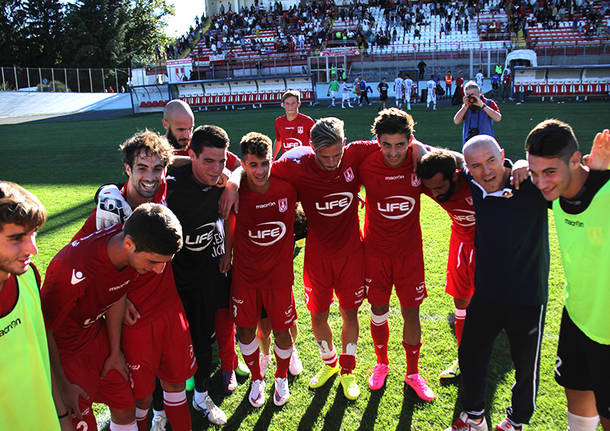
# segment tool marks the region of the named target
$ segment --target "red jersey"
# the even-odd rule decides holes
[[[157,275],[154,271],[141,275],[132,282],[128,298],[134,305],[140,314],[140,318],[134,326],[144,323],[157,316],[165,310],[169,309],[180,301],[175,285],[173,274],[173,270],[171,264],[167,264],[163,273]],[[94,209],[81,228],[73,238],[72,241],[82,238],[96,231],[96,209]],[[165,192],[168,188],[164,177],[161,185],[152,200],[152,202],[166,205],[165,198]],[[124,197],[126,193],[126,184],[120,191]]]
[[[124,295],[132,287],[131,283],[139,276],[131,266],[118,271],[109,260],[107,246],[110,238],[121,231],[122,225],[116,225],[96,232],[91,235],[75,241],[64,247],[50,262],[41,292],[42,308],[46,325],[53,330],[58,347],[61,351],[76,352],[97,336],[103,324],[100,319],[108,309]]]
[[[330,172],[322,170],[315,159],[315,155],[311,147],[302,147],[291,150],[272,165],[272,176],[283,179],[295,187],[308,221],[308,235],[306,245],[307,253],[318,253],[322,255],[345,256],[358,251],[362,240],[358,218],[358,193],[360,189],[360,182],[357,176],[359,166],[366,157],[373,152],[380,150],[376,141],[351,142],[345,147],[341,164],[337,170]]]
[[[296,118],[290,122],[285,115],[278,117],[275,121],[275,128],[277,145],[281,145],[284,152],[300,146],[310,146],[310,132],[315,122],[312,118],[304,114],[298,113]]]
[[[457,192],[454,192],[448,201],[444,202],[437,202],[441,207],[447,211],[453,222],[451,226],[452,233],[456,235],[461,242],[474,243],[475,223],[476,220],[471,191],[469,185],[461,172],[456,183]],[[424,193],[431,197],[431,195],[424,187]]]
[[[240,211],[236,216],[236,221],[234,239],[234,253],[233,278],[241,280],[256,288],[267,288],[286,287],[291,288],[294,280],[293,269],[294,224],[296,198],[296,191],[290,184],[278,178],[273,178],[267,191],[263,194],[251,191],[244,185],[239,192]]]
[[[415,173],[412,154],[412,147],[408,146],[407,157],[401,166],[393,168],[386,165],[381,151],[368,156],[359,168],[359,177],[366,190],[366,203],[364,233],[364,240],[367,250],[385,254],[397,254],[414,247],[422,248],[422,237],[419,219],[420,207],[420,197],[422,190],[420,178]]]

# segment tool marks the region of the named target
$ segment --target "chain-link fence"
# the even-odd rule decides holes
[[[1,75],[1,90],[8,90],[56,92],[119,92],[124,91],[130,78],[131,70],[126,68],[32,68],[12,66],[13,67],[0,67]]]

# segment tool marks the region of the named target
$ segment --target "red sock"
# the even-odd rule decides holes
[[[377,358],[377,363],[389,364],[388,353],[389,328],[389,324],[387,320],[380,324],[376,324],[372,318],[370,324],[370,329],[374,345]]]
[[[263,379],[260,368],[260,351],[258,341],[255,336],[253,341],[246,345],[247,344],[240,343],[240,349],[243,357],[249,369],[250,369],[252,381],[259,380]]]
[[[173,431],[191,431],[192,429],[190,411],[187,402],[186,393],[185,391],[177,392],[167,392],[163,391],[164,405],[164,409],[168,420],[171,426]]]
[[[458,346],[460,345],[465,320],[466,316],[466,309],[457,309],[456,307],[455,321],[455,325],[454,325],[457,342]]]
[[[281,349],[274,343],[274,352],[276,360],[277,365],[275,375],[276,378],[283,378],[287,377],[288,370],[290,362],[292,351],[292,346],[286,349]]]
[[[238,358],[235,347],[235,339],[236,329],[232,313],[229,308],[222,308],[217,310],[215,317],[215,328],[216,338],[219,349],[218,353],[221,363],[221,371],[231,371],[237,368]]]
[[[402,343],[406,353],[407,375],[418,374],[418,363],[421,345],[421,342],[415,346],[407,344],[403,341]]]
[[[339,355],[339,363],[341,367],[341,374],[351,374],[355,368],[356,364],[356,357],[357,356],[344,353],[343,353]]]
[[[147,429],[148,415],[149,409],[141,409],[136,407],[136,421],[138,429],[138,431],[146,431]]]

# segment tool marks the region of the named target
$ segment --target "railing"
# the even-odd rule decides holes
[[[8,67],[0,67],[1,77],[1,90],[37,91],[52,92],[118,92],[125,91],[131,72],[130,68],[34,68],[10,66]]]

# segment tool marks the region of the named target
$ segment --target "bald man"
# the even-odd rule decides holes
[[[509,340],[511,356],[515,369],[515,383],[512,390],[512,405],[507,408],[507,416],[496,429],[506,431],[519,430],[528,423],[534,411],[538,384],[540,351],[548,293],[549,256],[547,203],[538,189],[527,179],[517,188],[511,185],[510,174],[511,162],[504,157],[504,151],[492,136],[479,135],[466,142],[463,151],[468,172],[467,177],[472,194],[477,220],[475,231],[475,291],[468,309],[459,350],[459,363],[462,371],[463,401],[464,410],[447,431],[467,430],[488,431],[485,415],[486,385],[490,358],[495,338],[504,328]]]
[[[187,148],[190,142],[194,125],[194,115],[189,105],[183,101],[178,99],[174,99],[167,103],[164,109],[162,124],[166,131],[166,137],[175,150],[176,155],[188,156],[187,152]]]

